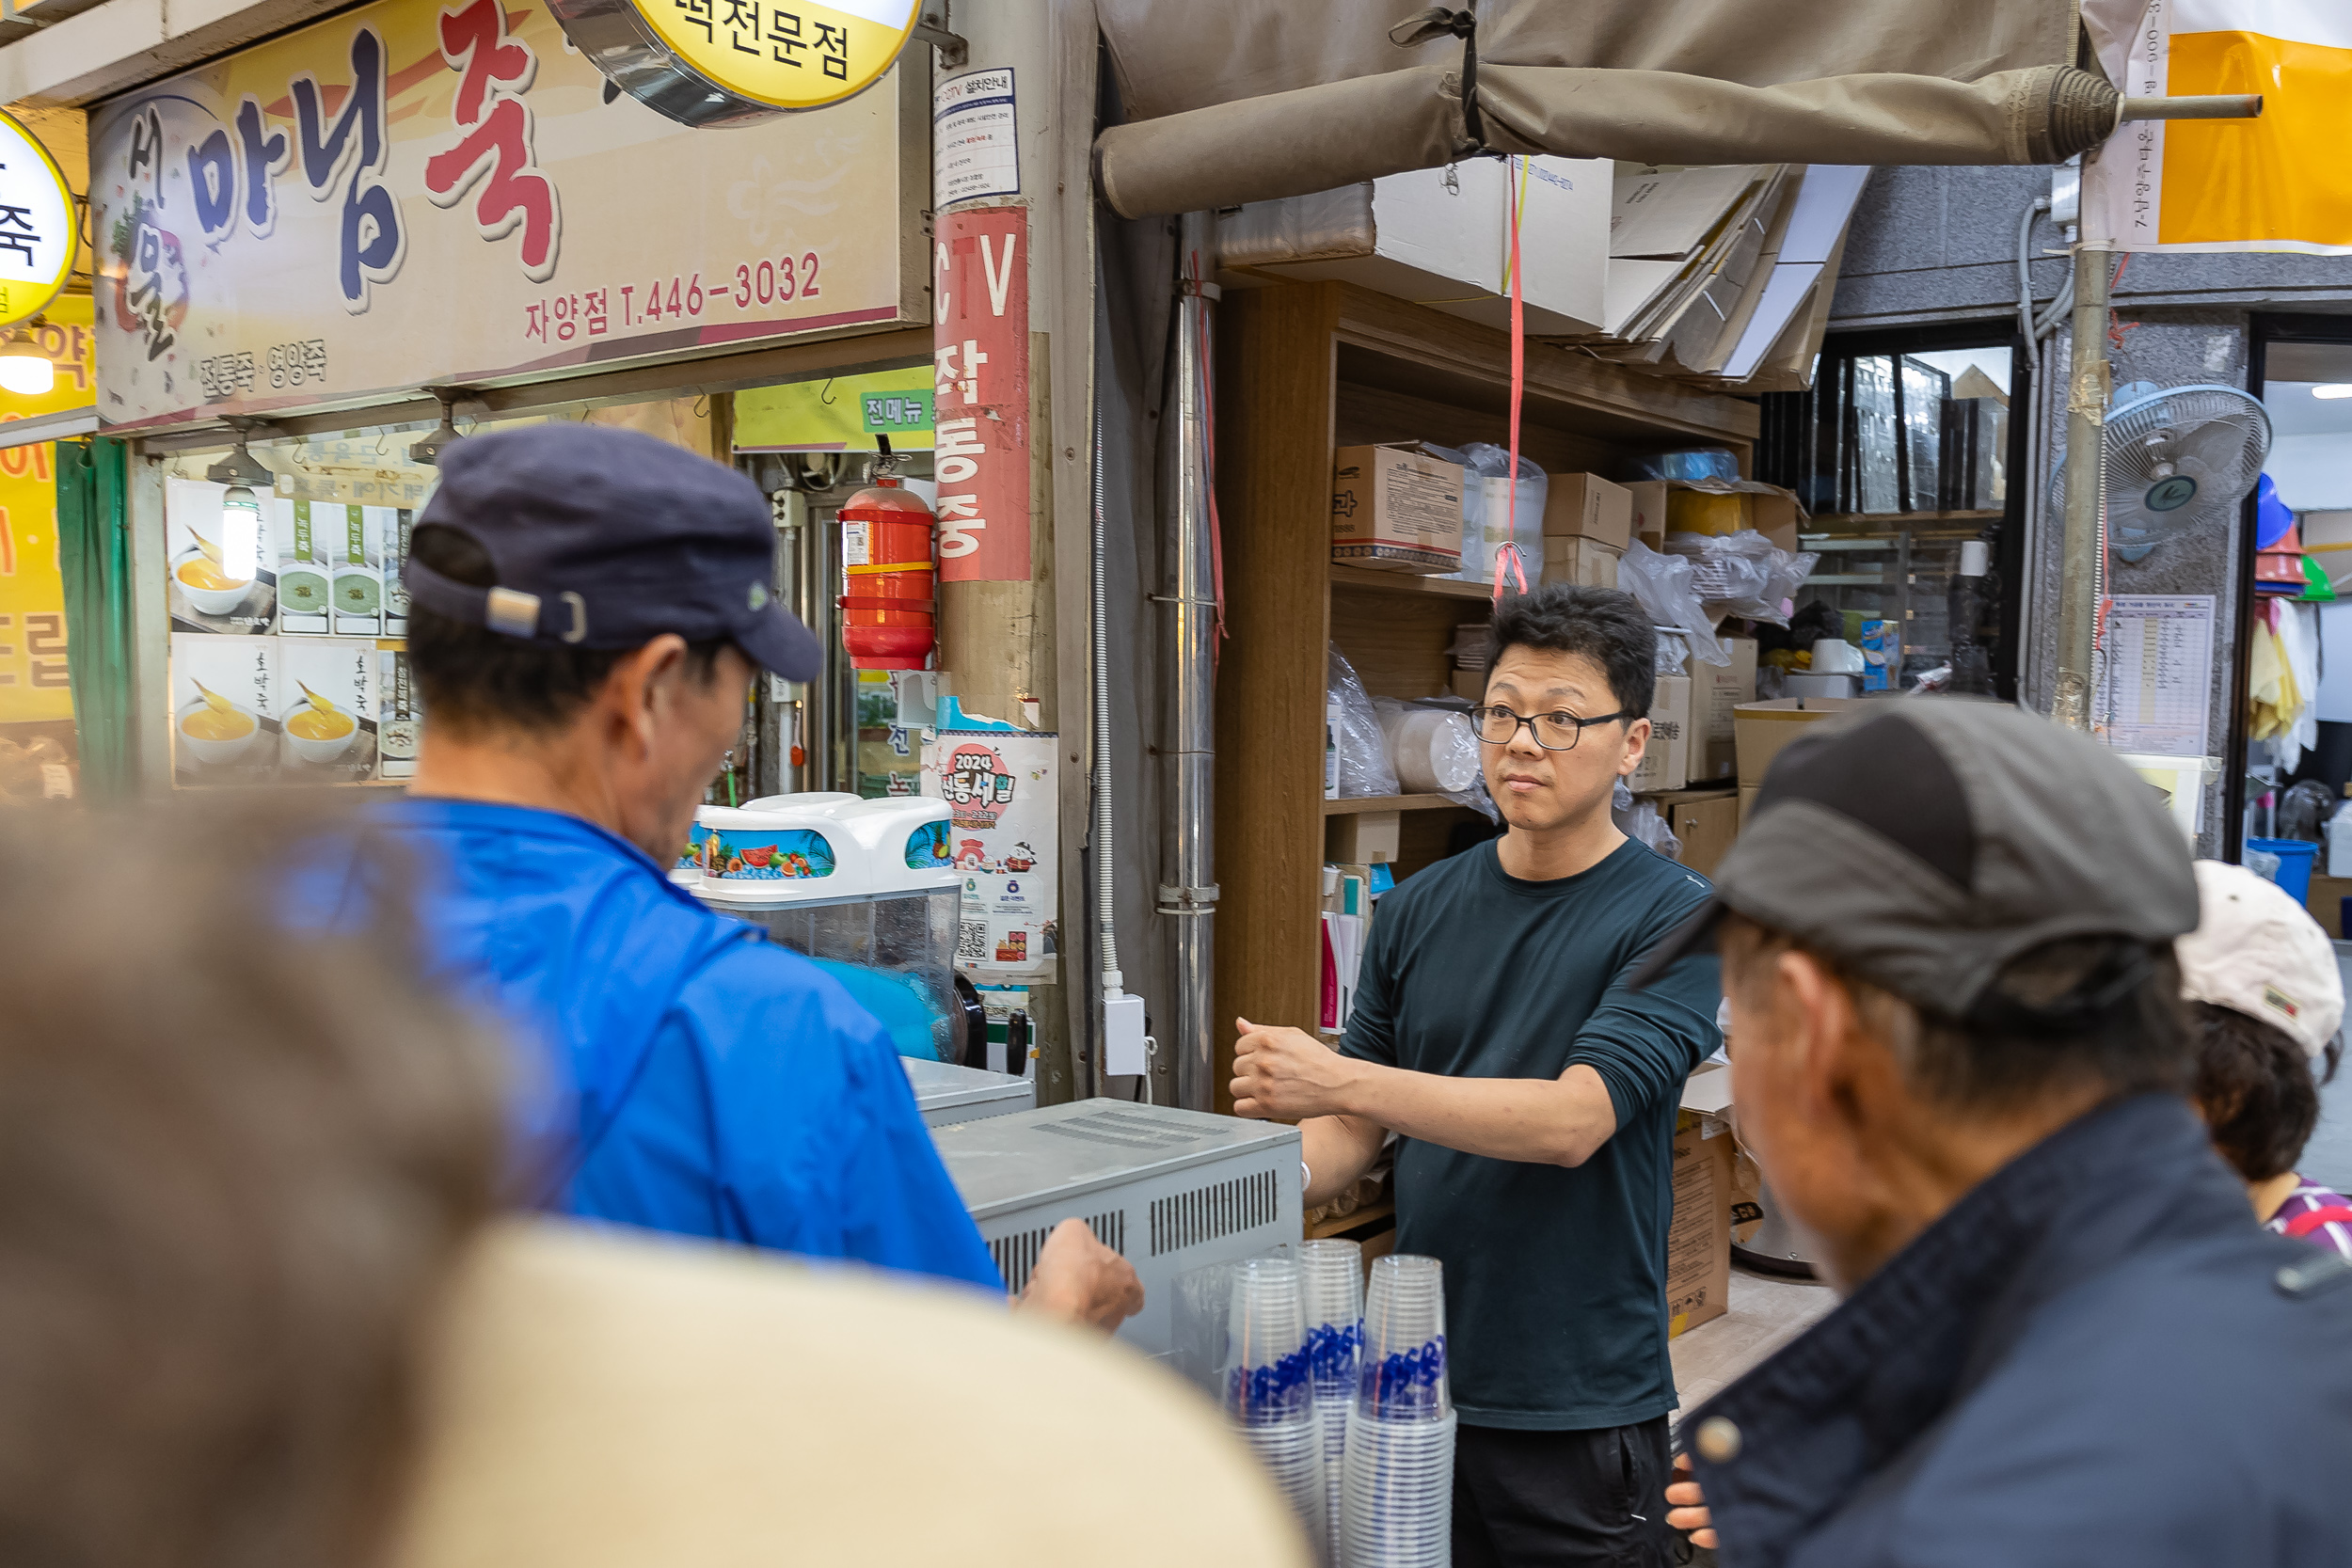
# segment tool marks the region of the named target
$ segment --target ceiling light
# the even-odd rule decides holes
[[[2312,395],[2318,399],[2334,400],[2352,398],[2352,383],[2316,385],[2312,389]]]
[[[30,328],[31,323],[16,326],[0,344],[0,389],[21,396],[40,396],[51,392],[55,381],[55,364],[40,349]]]

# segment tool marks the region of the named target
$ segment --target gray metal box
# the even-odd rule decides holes
[[[902,1056],[901,1060],[925,1122],[933,1128],[1030,1110],[1035,1106],[1035,1083],[1024,1078],[951,1064]]]
[[[934,1129],[934,1142],[1011,1290],[1021,1291],[1049,1233],[1063,1219],[1079,1217],[1136,1268],[1145,1290],[1145,1307],[1118,1335],[1149,1355],[1165,1356],[1172,1350],[1172,1304],[1175,1275],[1203,1264],[1252,1256],[1301,1236],[1300,1135],[1295,1127],[1097,1098]]]

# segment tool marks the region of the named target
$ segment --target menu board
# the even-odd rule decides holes
[[[168,561],[174,780],[188,787],[272,783],[357,784],[410,777],[422,717],[407,670],[404,641],[407,605],[399,576],[414,515],[410,509],[259,494],[259,514],[224,506],[225,484],[172,476],[166,481],[166,531]]]

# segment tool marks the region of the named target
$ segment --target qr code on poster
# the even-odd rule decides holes
[[[988,927],[986,920],[965,920],[960,922],[956,959],[959,964],[983,964],[989,961]]]

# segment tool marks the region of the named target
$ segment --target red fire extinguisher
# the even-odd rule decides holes
[[[884,438],[880,455],[868,470],[869,484],[850,498],[838,512],[847,591],[836,601],[843,611],[843,641],[854,667],[861,670],[921,670],[935,644],[936,520],[931,511],[894,475],[895,462]]]

